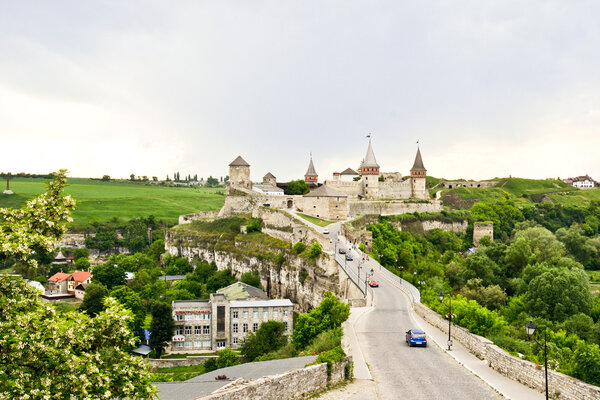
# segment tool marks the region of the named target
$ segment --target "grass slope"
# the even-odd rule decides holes
[[[171,223],[175,223],[179,215],[202,211],[214,210],[218,209],[223,205],[224,201],[223,188],[196,188],[166,187],[124,182],[106,182],[81,178],[70,178],[65,192],[72,195],[77,201],[77,206],[73,214],[74,220],[70,228],[77,229],[84,229],[94,222],[103,222],[115,218],[122,220],[151,215]],[[28,200],[40,193],[44,192],[46,188],[44,179],[28,178],[17,178],[10,182],[11,188],[16,195],[6,195],[0,194],[0,207],[20,207]]]
[[[541,201],[544,196],[548,196],[556,203],[567,205],[585,207],[591,200],[600,200],[600,189],[582,190],[573,187],[559,180],[553,179],[538,180],[518,178],[504,178],[497,179],[498,183],[496,186],[487,188],[468,188],[464,187],[451,189],[441,189],[443,193],[452,192],[465,199],[472,199],[476,198],[485,202],[495,202],[507,197],[513,198],[517,204],[525,205]],[[429,189],[432,196],[440,189]]]

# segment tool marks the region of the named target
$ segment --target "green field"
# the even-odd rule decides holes
[[[600,189],[582,190],[573,187],[559,180],[553,179],[538,180],[518,178],[503,178],[501,179],[495,179],[499,182],[496,186],[487,188],[468,188],[464,187],[452,189],[441,189],[442,193],[453,192],[460,196],[461,198],[470,199],[476,198],[484,202],[493,202],[501,200],[508,197],[513,199],[516,203],[524,205],[542,201],[546,196],[556,203],[565,205],[576,206],[586,206],[591,200],[600,200]],[[439,188],[431,188],[430,193],[433,197]]]
[[[202,188],[168,187],[129,182],[108,182],[79,178],[70,178],[65,192],[72,195],[77,201],[77,206],[73,214],[74,222],[69,226],[73,229],[85,229],[93,222],[104,222],[114,218],[124,221],[134,218],[153,215],[158,219],[171,223],[176,223],[179,215],[218,209],[223,205],[225,199],[224,188]],[[0,194],[0,207],[20,207],[37,194],[44,192],[46,179],[28,178],[17,178],[10,181],[10,187],[16,195],[8,195]]]

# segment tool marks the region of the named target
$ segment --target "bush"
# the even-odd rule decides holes
[[[303,349],[307,347],[310,342],[322,332],[339,327],[349,317],[349,306],[337,300],[333,294],[329,292],[325,292],[324,297],[319,306],[308,313],[301,314],[296,320],[292,337],[292,343],[299,349]]]
[[[298,254],[302,253],[305,250],[307,246],[303,243],[302,242],[298,242],[293,246],[292,250],[297,254]]]
[[[275,351],[284,346],[287,342],[287,337],[284,335],[285,327],[283,323],[278,321],[266,321],[261,324],[255,333],[250,332],[246,338],[241,348],[241,354],[250,361],[252,361],[260,356],[268,353],[271,351]]]
[[[319,363],[327,363],[327,367],[328,377],[331,377],[333,363],[341,361],[345,359],[346,355],[340,345],[330,350],[323,352],[317,357],[316,362]]]
[[[217,369],[219,369],[239,364],[239,358],[238,354],[229,348],[225,348],[225,349],[218,351],[218,356],[215,363]]]
[[[248,233],[257,232],[261,232],[263,223],[262,219],[258,218],[251,218],[249,223],[247,224],[246,231]]]
[[[259,275],[257,271],[253,270],[252,271],[246,272],[241,275],[240,281],[249,285],[260,289],[261,287],[261,280]]]
[[[318,242],[314,242],[311,247],[308,253],[308,257],[313,260],[320,256],[322,252],[322,247],[320,243]]]
[[[328,330],[317,335],[307,347],[303,353],[308,355],[313,354],[318,354],[332,349],[341,345],[341,341],[343,333],[342,327],[338,327],[333,329]]]
[[[207,361],[203,364],[206,372],[210,372],[215,370],[218,368],[216,363],[217,359],[215,358],[210,358],[206,360]]]

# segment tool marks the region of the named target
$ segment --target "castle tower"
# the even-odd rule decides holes
[[[263,178],[263,184],[265,185],[269,185],[276,186],[276,178],[272,173],[268,172]]]
[[[250,179],[250,166],[240,155],[236,159],[229,164],[229,179],[227,182],[227,195],[233,194],[235,187],[244,188],[250,190],[252,189],[252,183]]]
[[[306,173],[305,174],[305,182],[309,184],[317,184],[318,180],[318,174],[317,174],[313,163],[312,156],[311,156],[309,165]]]
[[[426,181],[427,171],[423,164],[422,157],[420,152],[420,148],[418,147],[416,156],[413,167],[410,169],[411,175],[411,197],[421,199],[428,199],[429,195],[426,189]]]
[[[361,166],[360,170],[362,177],[361,181],[363,185],[362,192],[363,190],[363,196],[367,199],[377,199],[379,194],[379,181],[380,167],[377,163],[374,154],[371,143],[371,139],[369,137],[369,143],[366,156]]]

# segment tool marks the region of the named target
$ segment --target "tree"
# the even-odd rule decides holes
[[[72,255],[74,260],[77,260],[81,258],[88,258],[90,254],[90,250],[84,247],[83,247],[81,248],[77,248],[72,250]]]
[[[249,285],[253,286],[257,288],[261,288],[261,280],[259,275],[257,271],[254,270],[243,273],[241,276],[240,281]]]
[[[67,170],[60,170],[54,173],[54,180],[48,183],[46,192],[29,201],[21,209],[0,208],[0,260],[13,257],[28,264],[33,268],[37,267],[36,254],[44,253],[48,254],[54,252],[54,244],[67,230],[66,224],[72,221],[70,214],[75,207],[75,201],[69,196],[61,194],[67,182]]]
[[[257,330],[256,333],[250,332],[246,338],[241,348],[241,354],[250,361],[251,361],[264,354],[275,351],[284,346],[287,342],[287,337],[284,335],[285,327],[283,323],[279,321],[267,321],[262,323]]]
[[[105,303],[106,311],[100,312],[95,318],[73,311],[57,313],[53,306],[43,301],[33,289],[28,287],[23,280],[12,277],[0,277],[0,341],[2,350],[0,354],[0,399],[48,398],[59,399],[72,398],[106,398],[149,399],[155,397],[157,391],[150,383],[149,365],[141,358],[129,354],[129,349],[136,343],[127,326],[132,315],[113,299],[108,298]]]
[[[296,180],[288,182],[284,191],[286,195],[302,195],[307,193],[310,189],[309,185],[303,180]]]
[[[229,348],[226,348],[218,351],[218,356],[216,360],[216,368],[219,369],[239,364],[239,357],[236,352],[235,352]]]
[[[307,313],[301,314],[296,321],[292,338],[292,343],[299,349],[305,348],[316,336],[322,332],[339,327],[349,317],[349,306],[337,300],[333,294],[329,292],[325,292],[324,297],[319,306]]]
[[[100,179],[103,181],[110,181],[110,179],[111,179],[109,175],[102,175],[104,176]]]
[[[208,278],[206,283],[209,293],[215,293],[217,290],[230,285],[235,282],[235,278],[231,274],[231,270],[222,270],[217,272],[212,276]]]
[[[572,315],[580,313],[589,314],[592,307],[592,298],[589,287],[589,278],[583,270],[578,268],[571,269],[565,268],[552,267],[541,273],[530,280],[526,291],[524,300],[532,315],[537,316],[555,321],[562,321]]]
[[[172,309],[170,305],[165,303],[155,302],[151,308],[152,320],[150,329],[151,333],[149,341],[149,345],[156,353],[158,358],[160,358],[164,348],[172,338],[175,327],[172,315]]]
[[[133,333],[138,335],[142,333],[143,326],[146,313],[142,303],[142,301],[138,293],[126,286],[117,286],[110,293],[110,297],[114,298],[127,309],[131,311],[133,317],[129,322],[128,326]]]
[[[93,282],[97,282],[103,284],[106,288],[111,289],[116,286],[125,285],[126,279],[125,269],[117,264],[111,264],[107,263],[105,264],[100,264],[95,266],[93,270]]]
[[[308,252],[308,257],[313,260],[320,256],[322,252],[322,247],[320,243],[315,241]]]
[[[135,181],[136,177],[135,174],[131,173],[133,174],[130,174],[130,179],[131,181]]]
[[[168,255],[164,262],[164,266],[167,274],[174,275],[182,275],[192,271],[193,269],[191,265],[186,258]]]
[[[81,257],[75,261],[75,265],[77,270],[88,270],[90,267],[90,262],[88,258]]]
[[[219,183],[218,179],[214,178],[211,176],[207,177],[206,186],[211,187],[215,187],[219,185]]]
[[[92,282],[86,288],[84,297],[79,309],[85,312],[90,316],[94,316],[100,313],[104,308],[103,302],[104,298],[108,296],[108,289],[104,285],[100,283]]]

